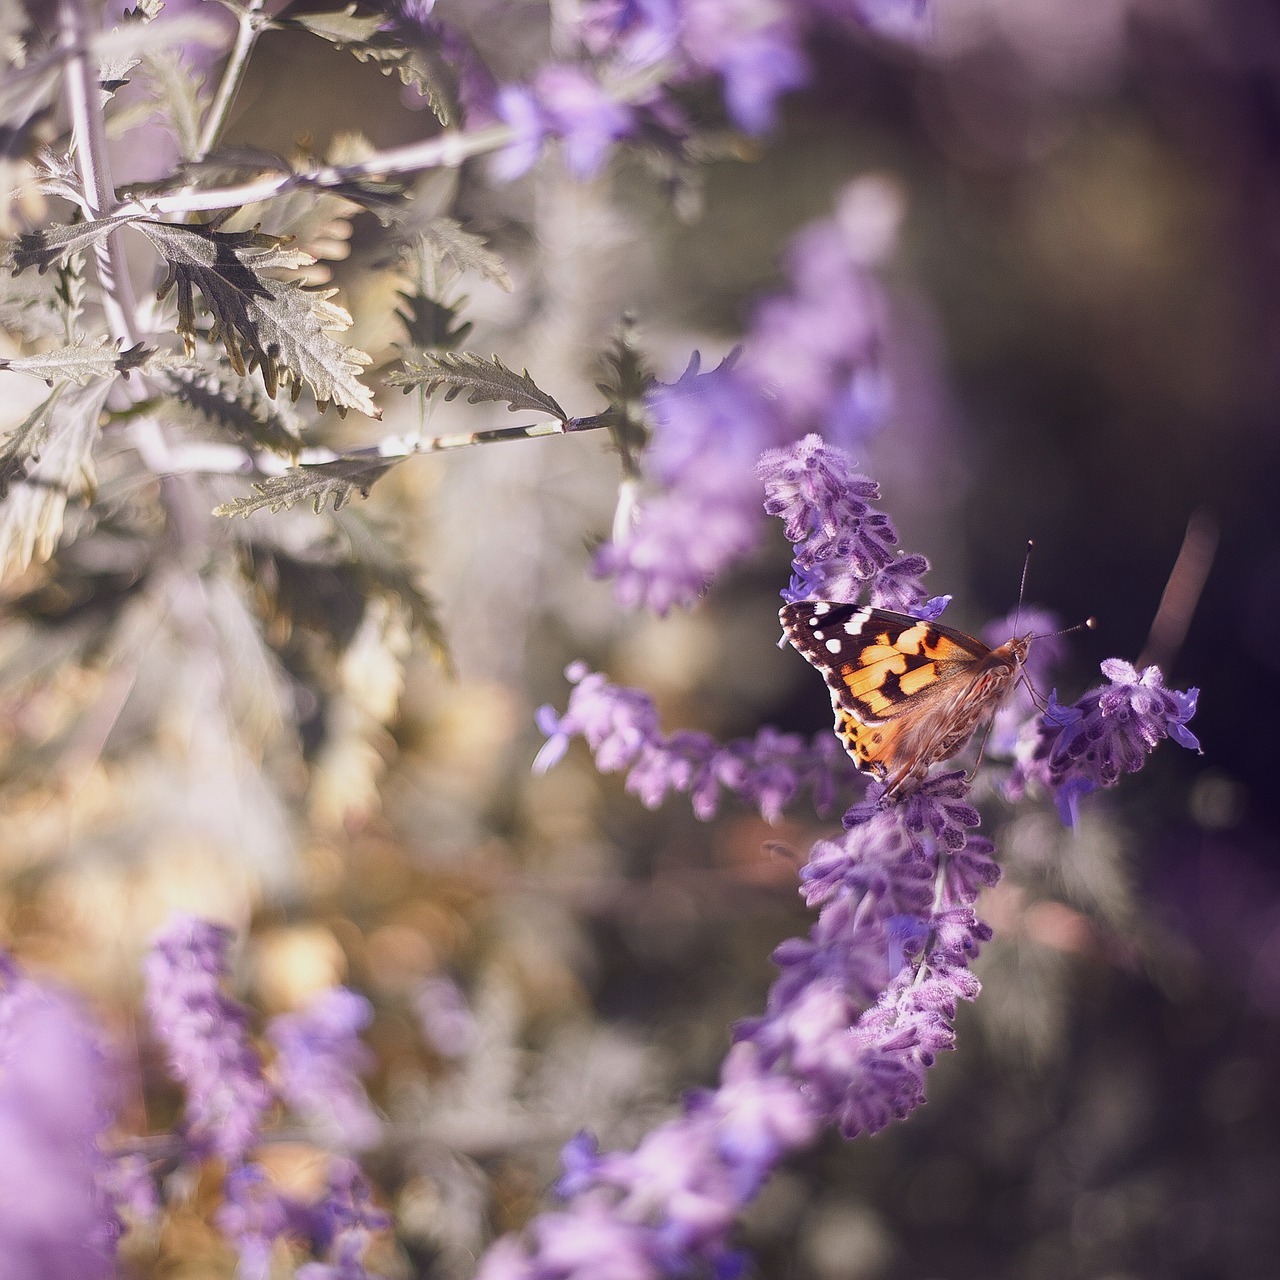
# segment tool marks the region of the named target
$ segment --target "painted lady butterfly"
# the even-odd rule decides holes
[[[1016,636],[993,650],[972,636],[938,623],[880,609],[822,601],[808,601],[784,605],[779,616],[788,640],[826,678],[836,717],[835,730],[858,768],[875,776],[885,786],[885,796],[918,786],[932,765],[954,756],[1016,686],[1034,635]]]

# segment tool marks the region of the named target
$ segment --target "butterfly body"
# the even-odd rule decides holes
[[[886,795],[912,787],[922,780],[931,766],[956,754],[1017,684],[1033,636],[1015,637],[993,649],[967,634],[931,621],[881,609],[822,601],[805,601],[784,606],[779,615],[788,640],[824,677],[830,689],[835,717],[835,730],[857,767],[883,782]]]

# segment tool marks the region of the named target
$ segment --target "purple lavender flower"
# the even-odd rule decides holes
[[[607,156],[610,144],[632,132],[634,116],[628,107],[610,98],[598,81],[579,67],[565,64],[551,64],[541,69],[535,78],[534,90],[551,132],[564,140],[567,167],[577,177],[587,179],[600,170]]]
[[[315,1203],[304,1203],[278,1191],[261,1165],[246,1164],[232,1171],[226,1179],[224,1200],[214,1217],[219,1230],[235,1245],[239,1254],[238,1276],[245,1280],[266,1280],[271,1271],[271,1254],[276,1241],[283,1238],[303,1244],[325,1261],[307,1263],[296,1274],[314,1280],[372,1280],[361,1260],[373,1235],[389,1226],[389,1217],[373,1205],[367,1181],[353,1161],[338,1158],[331,1164],[324,1193]]]
[[[753,474],[754,461],[773,429],[761,400],[738,377],[729,361],[703,375],[696,355],[676,383],[659,386],[648,399],[653,435],[644,459],[647,477],[660,492],[639,504],[629,525],[603,546],[597,558],[596,572],[614,578],[616,594],[625,607],[645,606],[663,614],[673,605],[690,605],[720,571],[752,550],[759,535],[759,486]]]
[[[110,1171],[97,1142],[111,1119],[111,1078],[91,1027],[69,1000],[21,976],[7,955],[0,962],[0,1255],[6,1280],[94,1280],[114,1274],[115,1241],[120,1229],[100,1185]]]
[[[597,555],[596,572],[614,577],[617,597],[627,607],[643,605],[658,612],[692,603],[718,573],[754,549],[760,530],[758,462],[768,449],[760,478],[779,484],[788,443],[815,429],[846,442],[862,439],[885,419],[890,399],[884,365],[886,306],[873,270],[892,248],[900,204],[884,182],[859,182],[842,192],[835,216],[803,230],[788,256],[791,291],[765,302],[758,311],[741,358],[702,375],[696,357],[675,383],[658,386],[647,399],[653,434],[644,459],[645,478],[655,492],[621,514],[613,537]],[[925,599],[919,577],[928,566],[922,557],[897,557],[889,518],[868,505],[879,493],[868,479],[853,476],[846,461],[833,453],[828,468],[841,471],[817,516],[825,532],[798,552],[791,598],[853,599],[866,589],[872,604],[906,610]],[[800,472],[823,447],[819,434],[807,438],[807,452],[791,460]],[[717,4],[731,26],[745,11]]]
[[[499,119],[515,131],[514,140],[490,159],[490,172],[495,181],[502,183],[514,181],[530,170],[537,161],[549,131],[549,126],[532,92],[521,86],[502,86],[495,95],[494,108]]]
[[[1167,736],[1189,750],[1200,751],[1199,742],[1186,726],[1195,711],[1199,690],[1194,688],[1184,692],[1166,687],[1159,668],[1151,665],[1139,673],[1129,662],[1115,658],[1104,661],[1100,668],[1111,684],[1089,692],[1071,706],[1063,707],[1052,693],[1048,708],[1020,748],[1020,756],[1008,785],[1011,796],[1018,797],[1034,782],[1051,790],[1064,824],[1076,825],[1079,799],[1100,788],[1114,786],[1123,772],[1133,772],[1142,767],[1148,753]]]
[[[842,751],[833,751],[825,730],[808,745],[797,735],[784,735],[766,727],[753,739],[737,740],[719,747],[708,735],[687,730],[663,735],[652,700],[640,691],[611,685],[602,674],[588,672],[583,664],[572,664],[565,673],[575,686],[563,717],[546,705],[537,712],[538,725],[548,738],[533,765],[541,773],[560,760],[573,736],[584,736],[602,773],[627,771],[627,787],[649,807],[657,807],[669,792],[689,793],[696,815],[704,821],[715,815],[722,790],[750,801],[772,823],[805,785],[809,787],[820,812],[826,812],[838,790],[857,777],[853,764]]]
[[[865,590],[874,606],[909,609],[923,601],[926,594],[918,579],[928,565],[922,556],[897,557],[893,549],[898,538],[887,516],[870,506],[880,496],[876,483],[853,472],[847,454],[828,445],[814,433],[789,447],[771,450],[762,455],[757,466],[765,487],[765,511],[783,520],[786,537],[796,545],[793,560],[796,577],[783,596],[790,601],[817,598],[854,603]]]
[[[367,999],[343,987],[336,987],[321,993],[306,1009],[273,1018],[266,1033],[279,1052],[275,1064],[281,1098],[328,1141],[340,1147],[360,1149],[375,1145],[381,1134],[381,1125],[357,1076],[372,1068],[373,1056],[358,1036],[372,1021],[373,1011]]]
[[[724,82],[726,104],[733,122],[749,133],[763,133],[773,126],[777,97],[806,82],[808,67],[799,48],[799,32],[787,7],[773,0],[683,0],[682,49],[695,67],[719,73]]]
[[[239,1163],[257,1139],[262,1120],[273,1100],[257,1053],[248,1037],[248,1011],[222,993],[219,982],[228,974],[232,930],[191,916],[179,916],[158,936],[145,963],[146,1005],[155,1035],[165,1046],[172,1072],[187,1089],[185,1135],[193,1156],[219,1155],[232,1164]]]

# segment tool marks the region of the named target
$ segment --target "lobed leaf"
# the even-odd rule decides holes
[[[35,461],[39,449],[46,437],[53,408],[65,388],[65,384],[58,384],[27,418],[0,442],[0,500],[4,499],[13,485],[26,474],[28,467]]]
[[[251,445],[291,459],[295,458],[301,443],[301,427],[296,410],[289,403],[270,400],[258,383],[232,378],[226,370],[176,370],[169,373],[168,386],[173,398],[203,420]]]
[[[11,261],[15,273],[20,273],[33,266],[41,273],[63,262],[72,254],[84,251],[122,224],[118,219],[105,218],[71,225],[53,225],[20,235],[11,253]]]
[[[568,417],[555,399],[536,385],[525,369],[519,375],[505,366],[496,356],[488,360],[470,353],[446,352],[435,353],[426,352],[404,361],[404,371],[388,375],[388,383],[408,389],[421,386],[429,396],[443,386],[446,400],[451,400],[465,390],[470,404],[498,401],[507,403],[510,411],[532,411],[567,423]]]
[[[319,404],[333,403],[342,412],[351,407],[371,417],[381,417],[368,387],[358,377],[369,356],[328,336],[328,331],[349,328],[352,319],[345,310],[329,301],[334,291],[310,291],[291,281],[274,280],[262,274],[265,270],[311,263],[311,256],[284,248],[280,239],[253,232],[224,233],[207,226],[181,226],[148,221],[136,223],[165,259],[170,269],[158,296],[177,286],[178,330],[191,353],[195,340],[194,294],[198,289],[215,324],[210,336],[222,342],[234,370],[240,375],[260,366],[268,395],[274,398],[280,381],[293,382],[297,394],[303,382],[310,386]]]
[[[511,292],[514,286],[502,258],[490,248],[484,238],[468,230],[458,220],[441,215],[422,225],[419,232],[428,250],[438,262],[445,257],[451,258],[460,271],[472,271],[497,284],[506,292]]]
[[[26,357],[0,358],[0,369],[24,373],[46,380],[51,386],[57,379],[83,386],[96,379],[113,377],[117,373],[125,373],[145,365],[154,351],[139,343],[124,350],[114,341],[104,336],[93,342],[80,341],[54,350]]]
[[[256,493],[216,507],[213,514],[220,516],[248,516],[265,509],[274,512],[291,509],[300,502],[309,501],[318,515],[331,499],[335,511],[341,510],[357,493],[366,498],[373,484],[401,458],[371,457],[348,459],[296,468],[284,474],[255,484]]]
[[[302,29],[352,54],[361,61],[375,65],[385,74],[397,73],[403,83],[419,90],[442,125],[451,126],[458,123],[456,74],[442,54],[438,41],[431,39],[428,32],[420,31],[421,38],[410,44],[386,28],[387,18],[382,14],[358,15],[354,4],[332,12],[291,15],[275,19],[273,26]]]

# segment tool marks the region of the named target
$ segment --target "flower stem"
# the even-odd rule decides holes
[[[203,161],[216,144],[226,124],[230,111],[243,80],[251,52],[267,22],[262,13],[266,0],[251,0],[249,6],[238,13],[238,31],[235,43],[229,55],[213,102],[207,113],[193,160]]]

